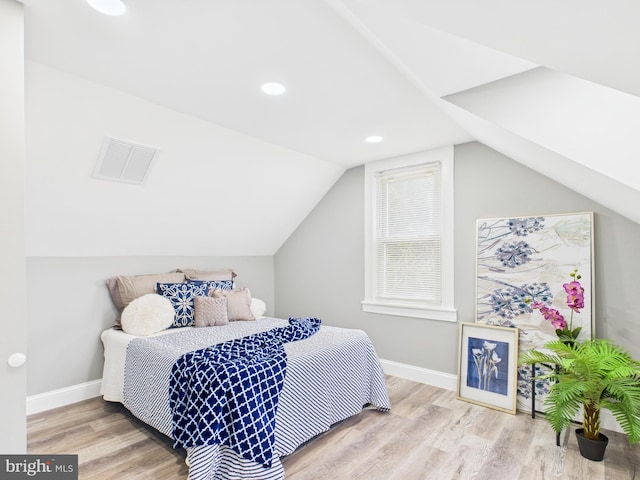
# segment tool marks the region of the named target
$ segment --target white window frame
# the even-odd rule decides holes
[[[395,158],[365,164],[365,246],[364,250],[365,296],[362,302],[362,310],[366,312],[453,322],[457,322],[457,312],[454,306],[454,191],[454,147],[450,146]],[[391,301],[375,298],[376,252],[375,242],[376,228],[376,178],[382,172],[395,169],[414,167],[439,161],[441,165],[441,207],[442,211],[441,278],[442,296],[440,305],[415,302]]]

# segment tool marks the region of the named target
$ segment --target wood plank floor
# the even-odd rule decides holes
[[[566,432],[562,437],[563,447],[555,447],[555,436],[545,420],[539,416],[535,420],[523,413],[512,415],[457,400],[453,392],[394,377],[386,377],[393,411],[385,413],[369,410],[343,422],[305,445],[283,460],[287,480],[421,480],[472,479],[476,480],[549,479],[602,480],[640,480],[640,445],[630,446],[622,434],[607,431],[609,445],[603,462],[588,461],[580,456],[573,433]],[[183,453],[172,448],[171,441],[132,417],[124,407],[97,398],[31,416],[28,420],[28,452],[38,454],[79,454],[79,479],[186,479],[187,473]]]

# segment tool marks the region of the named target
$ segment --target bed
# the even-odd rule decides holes
[[[322,325],[317,332],[306,338],[283,344],[286,355],[286,370],[275,413],[275,426],[272,457],[266,466],[239,454],[236,449],[220,443],[190,446],[186,448],[190,480],[235,478],[268,480],[283,479],[285,475],[280,458],[293,453],[299,446],[326,431],[334,424],[359,413],[364,408],[374,408],[385,411],[390,409],[383,372],[371,341],[364,331]],[[102,392],[104,400],[122,403],[133,415],[170,438],[175,438],[172,411],[169,400],[172,371],[177,360],[186,353],[240,339],[288,327],[290,322],[283,319],[262,317],[253,321],[234,321],[222,326],[170,328],[149,336],[139,337],[114,328],[104,331],[101,336],[105,358]]]

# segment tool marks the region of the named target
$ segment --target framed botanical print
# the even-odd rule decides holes
[[[503,327],[469,323],[461,323],[460,328],[458,382],[457,389],[457,399],[467,401],[513,414],[516,413],[517,378],[518,342],[518,328]]]

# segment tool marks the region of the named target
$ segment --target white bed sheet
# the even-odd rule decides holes
[[[292,453],[299,445],[328,429],[333,424],[357,413],[368,403],[381,410],[388,410],[390,406],[384,385],[384,376],[370,341],[363,331],[323,326],[317,334],[307,339],[286,344],[285,348],[290,359],[277,417],[274,466],[268,471],[254,463],[243,460],[228,447],[215,445],[187,448],[187,462],[190,467],[189,480],[230,478],[283,480],[285,474],[278,457]],[[283,319],[266,318],[250,322],[234,322],[222,327],[168,329],[154,336],[185,332],[179,351],[173,350],[172,339],[158,339],[150,352],[159,368],[145,366],[133,367],[134,358],[127,361],[127,349],[130,342],[138,337],[113,329],[105,331],[101,336],[105,349],[105,361],[102,394],[105,400],[123,403],[134,415],[166,435],[171,436],[171,416],[168,407],[168,372],[179,354],[287,324]],[[137,372],[148,372],[134,382],[136,402],[131,402],[131,389],[126,393],[125,371],[131,367]],[[190,334],[186,329],[199,331]]]
[[[104,359],[103,374],[101,388],[101,394],[105,400],[109,401],[123,403],[124,376],[127,348],[131,340],[139,337],[128,334],[121,330],[111,328],[101,333],[101,338],[104,348]],[[170,329],[154,334],[153,336],[163,335],[172,333],[174,330]]]

